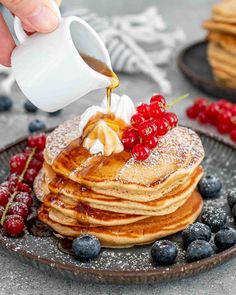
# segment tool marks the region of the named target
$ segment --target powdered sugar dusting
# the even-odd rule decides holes
[[[132,158],[128,161],[120,171],[116,179],[119,180],[123,179],[125,174],[132,170],[134,176],[135,170],[134,168],[141,168],[144,170],[155,171],[156,175],[159,175],[159,170],[163,169],[163,165],[166,167],[175,165],[175,168],[170,168],[169,172],[171,173],[178,169],[178,168],[189,169],[195,164],[200,162],[204,155],[204,152],[201,141],[198,135],[193,131],[189,129],[182,127],[177,127],[168,132],[166,136],[160,138],[157,148],[154,149],[148,159],[144,161],[136,161]]]
[[[58,127],[51,133],[48,135],[46,145],[47,156],[51,162],[60,154],[60,152],[64,150],[69,144],[80,136],[79,132],[80,132],[79,128],[80,122],[80,117],[76,117],[70,120],[69,120],[62,124]]]

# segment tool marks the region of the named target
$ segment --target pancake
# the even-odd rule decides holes
[[[219,62],[222,63],[222,67],[225,66],[229,66],[236,67],[236,54],[233,54],[228,52],[218,45],[219,44],[213,43],[211,42],[208,46],[208,58],[211,62],[211,60],[215,61],[214,60]],[[235,71],[236,73],[236,70]]]
[[[218,22],[227,23],[236,24],[236,2],[234,1],[226,1],[218,3],[214,5],[213,6],[212,12],[213,20],[214,20]]]
[[[61,180],[61,177],[56,177],[48,186],[52,194],[59,194],[58,199],[62,202],[69,205],[76,206],[81,202],[88,204],[90,207],[106,211],[130,214],[138,214],[148,216],[156,216],[166,214],[174,211],[181,205],[182,205],[191,194],[195,188],[203,173],[202,167],[198,167],[191,177],[190,175],[185,184],[170,192],[167,196],[163,196],[157,200],[142,202],[131,201],[124,199],[97,194],[90,190],[83,190],[80,185],[71,181]],[[42,185],[43,181],[43,174],[39,175],[35,183],[35,191],[38,198],[42,200],[48,195],[47,191],[39,190],[46,185]]]
[[[202,198],[198,192],[194,190],[194,192],[184,205],[180,207],[177,211],[171,214],[162,216],[146,218],[146,219],[136,222],[131,225],[104,227],[88,227],[86,228],[78,226],[66,226],[50,219],[49,214],[51,209],[43,205],[39,208],[38,216],[40,220],[48,225],[59,234],[66,237],[76,237],[85,232],[96,236],[101,242],[102,246],[107,247],[114,247],[118,248],[131,247],[135,245],[141,245],[148,244],[156,240],[173,234],[186,228],[188,224],[193,223],[201,212],[203,204]]]
[[[158,147],[154,150],[149,158],[145,161],[139,162],[134,160],[129,152],[123,152],[106,157],[101,155],[91,155],[86,149],[81,148],[79,140],[75,140],[69,144],[69,132],[73,138],[78,121],[67,131],[67,147],[62,139],[65,134],[61,134],[65,127],[60,127],[50,135],[46,146],[45,155],[46,161],[53,171],[86,187],[97,193],[120,198],[124,198],[134,201],[150,201],[161,197],[185,182],[190,174],[198,167],[204,156],[204,151],[200,140],[195,132],[183,127],[177,127],[172,130],[164,137],[160,139]]]
[[[56,196],[50,193],[44,200],[44,205],[48,207],[52,208],[58,211],[63,214],[63,215],[77,220],[80,225],[85,225],[89,226],[96,225],[110,226],[115,225],[120,225],[133,223],[139,220],[146,218],[146,216],[133,215],[129,214],[118,213],[112,212],[113,213],[103,210],[95,209],[91,207],[86,203],[78,202],[75,206],[67,204],[63,202]],[[61,223],[63,223],[63,219],[61,219]]]
[[[225,51],[235,55],[236,53],[236,36],[219,33],[215,32],[210,32],[208,36],[208,40],[213,42],[221,46]]]
[[[234,24],[226,23],[217,22],[213,20],[205,20],[207,21],[203,22],[203,27],[211,32],[216,32],[230,34],[234,36],[236,35],[236,26]]]
[[[235,88],[236,88],[236,79],[234,78],[232,78],[232,76],[225,72],[219,69],[215,68],[214,70],[213,68],[213,72],[215,80],[219,82],[221,84],[228,87]]]

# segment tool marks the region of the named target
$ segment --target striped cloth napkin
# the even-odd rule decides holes
[[[171,83],[167,78],[167,74],[164,67],[170,63],[178,45],[185,40],[185,35],[182,29],[178,28],[173,31],[168,31],[167,26],[159,12],[157,7],[150,7],[140,14],[115,16],[108,18],[101,17],[96,13],[88,9],[82,8],[70,10],[63,13],[64,16],[73,15],[79,16],[87,22],[93,27],[103,40],[109,52],[114,72],[136,73],[141,72],[151,77],[160,87],[160,91],[167,94],[171,92]],[[153,49],[148,50],[149,47]]]

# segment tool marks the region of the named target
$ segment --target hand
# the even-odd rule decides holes
[[[36,31],[44,33],[52,31],[58,27],[59,21],[57,16],[50,4],[50,1],[46,0],[0,0],[0,2],[12,12],[12,13],[20,18],[23,24],[24,29],[28,32],[32,32]],[[0,63],[6,66],[10,66],[10,57],[13,50],[15,46],[15,42],[1,14],[0,15]],[[59,5],[62,0],[55,0]]]

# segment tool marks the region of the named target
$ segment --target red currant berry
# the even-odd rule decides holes
[[[217,127],[218,132],[222,134],[227,134],[230,130],[230,129],[229,125],[223,124],[218,124]]]
[[[235,116],[236,118],[236,105],[233,105],[231,110],[232,116]]]
[[[20,175],[24,169],[26,164],[27,158],[27,156],[26,155],[22,153],[23,154],[17,154],[13,156],[10,160],[10,169],[11,173],[16,173]]]
[[[224,110],[220,112],[217,117],[217,123],[221,125],[231,125],[231,119],[232,115],[231,112]]]
[[[166,111],[161,107],[160,106],[158,102],[154,102],[150,104],[150,116],[155,119],[160,118],[163,114]]]
[[[143,161],[147,159],[149,157],[150,153],[150,149],[147,147],[141,144],[137,144],[132,150],[132,156],[133,156],[135,160],[139,161]]]
[[[151,103],[157,102],[161,108],[165,108],[166,104],[166,100],[165,99],[162,95],[158,94],[153,94],[153,95],[150,100],[150,104]]]
[[[202,97],[198,98],[197,98],[194,103],[195,108],[197,111],[198,112],[204,112],[206,110],[208,103],[206,99],[204,98],[200,98]]]
[[[167,112],[164,114],[164,118],[168,121],[170,127],[173,128],[177,126],[178,124],[178,119],[177,115],[171,112]]]
[[[132,149],[136,144],[140,142],[139,136],[138,132],[134,129],[127,129],[129,130],[125,130],[122,137],[122,142],[124,146],[125,149],[128,150]]]
[[[40,151],[44,150],[46,142],[46,134],[44,133],[40,133],[42,134],[35,134],[28,137],[28,141],[27,144],[28,146],[33,148],[35,147]]]
[[[196,106],[192,106],[188,108],[187,107],[186,113],[188,117],[188,118],[192,119],[196,119],[197,118],[198,112],[196,108],[194,107]]]
[[[33,185],[33,183],[38,173],[35,169],[31,168],[32,169],[28,169],[25,174],[24,177],[25,181],[30,185]]]
[[[143,144],[144,145],[150,149],[153,149],[157,146],[158,142],[158,138],[154,136],[154,137],[151,138],[144,141]]]
[[[33,158],[30,162],[29,167],[30,168],[32,168],[36,170],[37,171],[39,171],[42,167],[43,162],[42,164],[42,162],[38,160]]]
[[[232,104],[228,101],[224,99],[222,99],[218,101],[217,104],[218,105],[220,109],[225,110],[231,110],[233,105],[234,104]]]
[[[6,189],[9,193],[11,193],[15,192],[16,187],[15,183],[8,181],[6,181],[2,183],[1,186],[2,187]]]
[[[143,115],[144,118],[147,119],[150,117],[149,110],[149,106],[148,104],[144,104],[144,103],[140,105],[137,107],[137,112]]]
[[[236,142],[236,129],[235,129],[230,132],[230,136],[232,140],[232,141]]]
[[[15,173],[11,174],[10,174],[7,179],[7,180],[16,186],[19,180],[19,175],[18,175]]]
[[[24,219],[26,219],[28,215],[29,212],[28,209],[27,205],[21,202],[22,203],[18,202],[13,202],[15,203],[12,203],[8,211],[8,215],[18,215],[20,216]]]
[[[4,207],[2,206],[0,206],[0,219],[1,219],[4,211]]]
[[[25,224],[24,225],[24,220],[21,216],[15,215],[10,215],[12,216],[8,216],[4,223],[3,227],[6,233],[10,235],[11,236],[17,236],[23,233]]]
[[[1,187],[0,190],[0,206],[1,206],[5,207],[7,204],[9,200],[10,194],[5,188]]]
[[[17,185],[17,191],[29,193],[32,193],[32,191],[30,187],[25,183],[19,182]]]
[[[236,128],[236,116],[232,116],[230,122],[230,129],[233,130]]]
[[[208,118],[209,122],[215,125],[217,121],[218,115],[220,111],[220,110],[219,106],[213,103],[211,103],[211,105],[210,103],[206,109],[206,114]]]
[[[41,162],[45,161],[44,160],[44,155],[43,151],[38,152],[40,153],[35,154],[35,158]]]
[[[15,200],[14,198],[15,202],[18,202],[26,204],[29,210],[32,207],[33,203],[33,198],[31,194],[22,192],[20,193],[18,193],[15,198]]]
[[[202,112],[199,113],[197,118],[200,123],[205,124],[209,123],[208,117],[207,117],[206,113]]]
[[[141,123],[145,121],[145,117],[144,119],[143,115],[139,114],[140,113],[135,113],[131,118],[131,124],[133,127],[137,129]]]
[[[156,136],[163,136],[167,134],[170,128],[169,122],[166,119],[162,118],[157,120],[156,119],[155,123],[157,127],[157,131]]]
[[[27,146],[24,151],[24,154],[28,157],[30,155],[31,155],[33,148],[32,148],[28,146]]]
[[[151,138],[156,135],[157,129],[157,127],[154,122],[152,122],[148,120],[140,124],[138,131],[141,138],[145,140]]]

